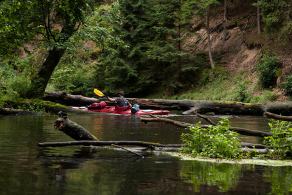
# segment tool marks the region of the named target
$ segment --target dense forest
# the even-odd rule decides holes
[[[290,43],[292,38],[291,1],[285,0],[119,0],[106,1],[98,0],[32,0],[28,1],[16,0],[5,0],[0,2],[0,99],[23,98],[38,98],[43,96],[46,91],[65,91],[69,93],[93,96],[92,89],[97,88],[109,94],[114,94],[122,89],[128,97],[158,97],[162,98],[228,100],[247,102],[261,102],[279,100],[287,100],[292,93],[292,67]]]

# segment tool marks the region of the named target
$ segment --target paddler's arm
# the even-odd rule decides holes
[[[109,101],[114,102],[116,101],[115,98],[111,98],[107,96],[106,96]]]

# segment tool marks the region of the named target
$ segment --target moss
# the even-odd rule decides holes
[[[171,156],[180,158],[182,160],[193,160],[205,162],[221,163],[238,164],[243,164],[241,165],[248,164],[256,165],[269,166],[292,166],[292,160],[272,160],[254,159],[245,159],[235,160],[217,159],[207,158],[197,157],[193,157],[190,155],[185,154],[177,152],[164,152]]]
[[[68,110],[68,107],[60,104],[48,101],[40,100],[42,99],[25,99],[20,98],[16,99],[1,99],[0,104],[1,107],[7,107],[11,108],[20,109],[27,111],[40,112],[56,112],[60,110]]]

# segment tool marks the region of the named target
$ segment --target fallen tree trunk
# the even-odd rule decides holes
[[[53,92],[51,93],[46,93],[44,97],[42,98],[45,100],[55,102],[66,105],[73,106],[86,106],[99,101],[99,100],[95,98],[91,98],[80,95],[74,95],[68,94],[64,92]]]
[[[279,120],[288,121],[292,121],[292,116],[284,116],[276,114],[269,112],[265,112],[264,115],[265,117],[274,119]]]
[[[174,151],[179,152],[183,146],[182,144],[162,144],[149,142],[139,141],[68,141],[66,142],[49,142],[39,143],[38,146],[41,147],[56,147],[77,146],[96,146],[100,147],[109,146],[119,147],[132,153],[134,152],[130,150],[123,147],[121,146],[135,146],[142,147],[153,150],[154,151]],[[266,153],[268,150],[265,146],[260,144],[242,143],[242,151],[250,152],[252,151],[253,152]],[[133,153],[141,157],[144,155],[142,155],[135,153]]]
[[[181,110],[185,111],[184,114],[188,114],[199,113],[203,114],[211,112],[215,114],[228,114],[249,115],[263,115],[263,104],[250,104],[234,102],[223,102],[209,101],[187,100],[174,100],[152,99],[146,99],[130,98],[127,99],[132,102],[137,103],[143,108],[163,109],[176,110]]]
[[[82,140],[84,141],[76,141],[56,142],[47,142],[39,143],[38,146],[43,147],[56,147],[75,146],[108,146],[112,145],[125,146],[137,146],[149,148],[154,149],[155,147],[162,148],[179,148],[183,147],[183,144],[163,144],[150,142],[140,141],[88,141]],[[241,145],[243,147],[261,149],[265,149],[266,147],[265,145],[259,144],[255,144],[244,142],[242,142]]]
[[[68,119],[67,114],[60,112],[59,114],[59,118],[55,121],[54,126],[54,127],[63,132],[67,135],[76,140],[96,140],[98,139],[83,127],[72,121]]]
[[[0,115],[16,115],[29,114],[33,114],[34,112],[22,110],[22,109],[5,108],[4,108],[0,108]]]
[[[88,146],[109,146],[115,144],[113,145],[126,146],[137,146],[150,148],[159,147],[172,147],[181,148],[182,146],[182,144],[162,144],[150,142],[138,141],[86,141],[82,140],[81,141],[77,141],[57,142],[51,142],[39,143],[38,146],[43,147],[54,147],[73,146],[81,146],[79,145]]]
[[[164,118],[154,117],[156,118],[148,117],[140,117],[140,120],[147,123],[148,122],[164,122],[168,123],[181,127],[186,128],[191,126],[194,125],[189,123],[173,120],[168,118]],[[272,134],[273,133],[260,131],[255,130],[251,130],[237,127],[230,127],[230,131],[231,130],[243,135],[256,136],[260,137],[271,136]],[[205,128],[209,127],[209,125],[202,125],[203,128]]]

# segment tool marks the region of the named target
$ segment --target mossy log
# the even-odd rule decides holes
[[[193,124],[188,123],[175,120],[173,120],[168,118],[150,117],[140,117],[140,119],[141,121],[146,123],[149,122],[164,122],[168,123],[181,127],[186,128],[192,126]],[[256,130],[252,130],[236,127],[230,127],[230,130],[234,131],[242,135],[255,136],[261,137],[270,136],[273,134],[269,132],[258,131]],[[205,128],[209,127],[209,125],[202,125],[203,128]]]
[[[176,110],[180,110],[184,111],[184,114],[188,114],[199,113],[203,114],[207,113],[222,114],[226,114],[247,115],[262,115],[264,111],[263,110],[263,104],[250,104],[235,102],[222,102],[210,101],[188,100],[175,100],[153,99],[146,99],[128,98],[129,101],[137,103],[141,106],[141,108],[163,109]]]
[[[29,114],[33,114],[33,112],[29,111],[22,110],[22,109],[6,108],[0,108],[0,115],[18,115]]]
[[[94,98],[87,97],[80,95],[74,95],[68,94],[64,92],[53,92],[51,93],[45,93],[44,97],[42,98],[45,100],[55,102],[66,105],[71,106],[86,106],[99,101],[98,99]]]
[[[76,123],[68,119],[66,114],[66,116],[61,116],[56,120],[54,125],[55,127],[56,128],[61,131],[75,140],[96,140],[98,139],[83,127]]]

